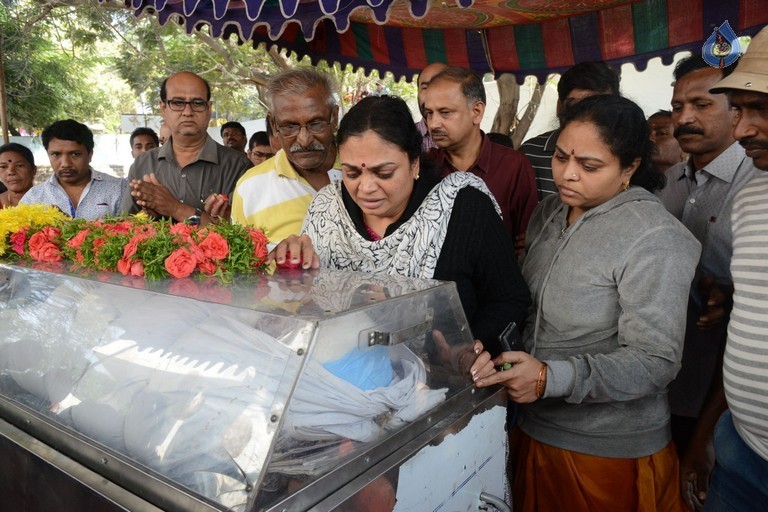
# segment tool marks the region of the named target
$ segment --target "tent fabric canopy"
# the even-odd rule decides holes
[[[698,51],[715,29],[727,20],[738,35],[753,35],[768,22],[768,0],[447,0],[443,1],[421,0],[125,0],[136,15],[155,14],[162,25],[171,20],[181,20],[188,34],[208,24],[211,35],[224,39],[235,37],[242,43],[275,45],[308,57],[315,63],[320,60],[339,63],[411,78],[430,62],[441,62],[473,69],[477,73],[515,73],[519,79],[526,75],[536,75],[541,82],[551,73],[561,72],[579,61],[603,60],[615,65],[631,62],[643,70],[650,58],[661,57],[667,64],[680,50]]]

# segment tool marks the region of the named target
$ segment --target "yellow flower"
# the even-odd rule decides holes
[[[50,205],[36,204],[29,205],[23,204],[15,207],[7,207],[0,210],[0,257],[5,254],[7,247],[7,240],[9,235],[25,227],[34,225],[41,226],[59,226],[69,217],[58,209]]]

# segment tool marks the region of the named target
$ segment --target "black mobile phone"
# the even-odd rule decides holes
[[[524,351],[524,347],[521,334],[520,333],[515,322],[510,322],[498,337],[503,351]],[[497,368],[501,371],[511,368],[512,364],[508,363],[505,363]]]
[[[503,351],[524,351],[524,347],[522,337],[515,322],[511,322],[507,326],[501,334],[500,333],[499,339]]]

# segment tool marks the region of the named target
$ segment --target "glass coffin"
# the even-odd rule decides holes
[[[473,359],[470,334],[453,284],[349,272],[290,273],[243,279],[230,286],[190,279],[152,282],[110,274],[81,275],[67,268],[57,272],[0,264],[0,416],[71,457],[162,508],[184,510],[263,510],[302,490],[361,453],[378,453],[379,461],[398,447],[383,445],[448,400],[473,391],[467,371]]]

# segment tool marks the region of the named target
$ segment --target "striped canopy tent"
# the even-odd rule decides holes
[[[472,69],[479,73],[515,73],[520,80],[526,75],[536,75],[542,82],[549,73],[561,72],[579,61],[602,60],[617,65],[632,61],[638,69],[644,69],[648,59],[659,56],[668,64],[676,53],[686,50],[698,51],[714,30],[727,20],[738,36],[753,35],[768,22],[768,0],[372,0],[125,0],[136,15],[155,14],[162,25],[172,20],[181,21],[189,34],[207,24],[213,37],[226,38],[235,37],[242,43],[274,45],[312,59],[345,64],[411,78],[430,62],[443,62]]]

